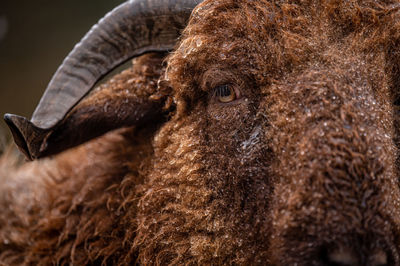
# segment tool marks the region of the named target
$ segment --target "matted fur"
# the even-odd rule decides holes
[[[166,100],[170,113],[166,123],[161,119],[151,126],[117,131],[50,159],[31,163],[0,177],[7,184],[0,189],[10,196],[1,198],[0,204],[6,211],[0,212],[0,260],[5,264],[157,264],[328,265],[331,252],[346,250],[355,255],[357,265],[400,265],[400,195],[398,179],[399,126],[398,122],[399,84],[399,21],[400,3],[396,1],[294,1],[210,0],[202,3],[195,10],[174,53],[167,57],[165,74],[161,74],[161,56],[152,55],[139,59],[136,70],[122,73],[109,83],[110,91],[128,89],[129,93],[141,86],[131,86],[144,76],[145,95],[160,100]],[[216,101],[215,88],[227,84],[240,91],[240,99],[226,104]],[[156,91],[155,81],[161,76],[160,89]],[[150,68],[152,75],[144,75]]]

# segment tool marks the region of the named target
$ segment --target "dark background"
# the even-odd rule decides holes
[[[5,124],[2,118],[5,112],[21,115],[30,118],[41,96],[57,67],[61,64],[63,59],[88,30],[105,14],[124,1],[120,0],[27,0],[20,1],[15,0],[0,0],[0,136],[9,134]]]

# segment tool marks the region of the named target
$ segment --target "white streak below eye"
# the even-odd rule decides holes
[[[257,126],[253,131],[248,139],[242,142],[241,145],[242,150],[248,150],[252,148],[253,146],[257,145],[260,141],[259,134],[260,136],[261,126]]]

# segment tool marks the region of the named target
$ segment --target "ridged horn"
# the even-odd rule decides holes
[[[109,13],[95,25],[75,47],[67,57],[54,75],[32,116],[31,122],[36,126],[43,129],[48,129],[53,127],[64,118],[67,113],[83,96],[87,94],[97,81],[113,69],[128,59],[150,51],[165,51],[173,48],[193,9],[199,1],[155,0],[133,0],[122,4]]]
[[[65,117],[70,110],[92,89],[96,82],[116,67],[131,58],[150,52],[168,51],[173,48],[194,7],[203,0],[132,0],[122,4],[110,12],[95,25],[74,48],[65,59],[52,78],[33,115],[31,121],[19,116],[7,114],[5,118],[20,149],[30,158],[36,158],[40,156],[40,150],[44,148],[43,140]]]
[[[5,114],[4,119],[11,131],[14,141],[18,147],[21,151],[27,158],[31,160],[35,158],[37,153],[41,150],[41,145],[46,136],[46,130],[41,129],[37,127],[24,117],[16,115],[10,114]],[[33,150],[35,154],[31,154],[31,150]]]

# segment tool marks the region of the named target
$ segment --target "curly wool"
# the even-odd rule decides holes
[[[394,103],[398,102],[398,45],[399,41],[398,8],[395,1],[290,1],[212,0],[201,3],[196,9],[175,51],[166,58],[167,66],[164,75],[160,67],[163,56],[150,55],[139,59],[135,72],[124,72],[109,83],[111,95],[128,87],[134,95],[136,80],[146,88],[139,92],[160,100],[173,99],[167,105],[171,114],[166,122],[160,117],[153,126],[116,131],[51,159],[27,165],[10,177],[1,177],[11,184],[0,189],[10,194],[9,198],[0,198],[0,205],[8,211],[0,213],[0,262],[7,264],[159,264],[325,265],[328,251],[344,248],[356,248],[362,254],[383,254],[390,265],[400,265],[399,253],[400,193],[398,183],[399,126]],[[215,100],[215,88],[226,83],[241,91],[241,98],[227,105]],[[30,199],[29,209],[23,206],[28,200],[17,201],[13,190]],[[368,257],[364,264],[375,264],[380,258]],[[27,180],[31,186],[24,190],[18,180]],[[163,86],[157,91],[155,84],[161,74]],[[154,74],[144,76],[144,70]]]
[[[391,254],[389,261],[398,264],[399,195],[395,166],[397,147],[393,141],[397,136],[392,102],[398,96],[393,83],[397,73],[388,50],[397,36],[391,35],[395,30],[396,7],[391,3],[371,1],[306,1],[298,4],[287,1],[206,1],[195,9],[191,20],[175,53],[169,57],[166,78],[174,90],[177,112],[173,120],[164,126],[156,145],[162,148],[157,155],[157,168],[146,185],[151,192],[141,202],[142,211],[138,215],[143,223],[139,228],[136,240],[141,260],[147,263],[188,263],[302,265],[318,264],[328,249],[366,245],[363,252],[382,248]],[[238,85],[247,101],[225,106],[212,104],[210,97],[213,88],[225,83]],[[170,192],[158,195],[159,190]]]
[[[137,201],[136,186],[142,183],[150,165],[150,160],[153,153],[150,141],[157,123],[146,128],[132,128],[118,130],[74,149],[65,152],[53,158],[25,164],[21,169],[5,171],[0,176],[1,192],[0,206],[4,211],[0,212],[0,262],[6,265],[35,264],[43,265],[60,264],[103,264],[124,265],[136,260],[136,251],[130,246],[135,236],[136,226],[135,216]],[[94,91],[95,98],[89,98],[80,105],[101,105],[107,95],[122,95],[113,99],[127,105],[127,99],[134,101],[138,97],[149,96],[155,92],[157,80],[161,72],[162,55],[144,55],[135,61],[133,69],[129,69],[110,80],[99,90]],[[13,157],[5,154],[0,168],[5,170]]]

